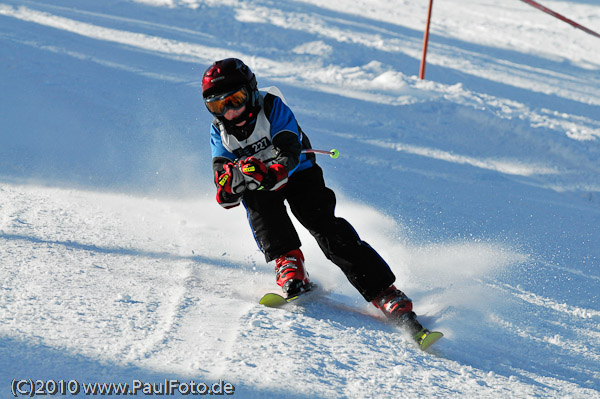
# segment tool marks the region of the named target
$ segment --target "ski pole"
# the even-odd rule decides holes
[[[333,149],[328,151],[326,150],[310,149],[309,149],[302,150],[302,153],[313,153],[330,155],[331,158],[336,159],[339,157],[339,152],[337,149]]]

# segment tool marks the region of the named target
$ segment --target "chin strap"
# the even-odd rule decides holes
[[[226,132],[232,135],[239,141],[247,139],[252,133],[254,129],[256,121],[256,112],[246,112],[232,120],[225,120],[224,118],[220,118],[221,122],[225,128]],[[235,126],[243,121],[247,121],[244,125],[240,126]]]

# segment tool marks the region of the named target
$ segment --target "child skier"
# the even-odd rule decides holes
[[[412,309],[412,301],[393,285],[395,277],[388,265],[370,245],[360,239],[353,227],[345,220],[334,215],[336,200],[334,192],[325,186],[322,170],[315,160],[315,155],[301,152],[312,147],[308,138],[301,129],[279,90],[273,87],[258,91],[255,75],[240,59],[230,58],[214,62],[203,74],[202,93],[206,107],[214,117],[210,130],[213,168],[217,190],[216,199],[221,206],[228,209],[244,203],[255,240],[268,262],[275,260],[276,282],[288,297],[310,289],[308,274],[305,269],[300,240],[284,205],[286,200],[293,215],[312,235],[327,258],[339,267],[350,282],[366,300],[371,302],[390,319],[407,328],[414,334],[424,331]]]

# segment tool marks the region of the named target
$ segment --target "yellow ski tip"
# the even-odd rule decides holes
[[[266,293],[260,300],[259,304],[269,307],[278,307],[283,305],[287,303],[287,301],[283,296],[273,293]]]
[[[422,350],[426,350],[428,348],[444,336],[443,333],[436,331],[422,331],[420,337],[418,334],[415,338],[417,342]]]

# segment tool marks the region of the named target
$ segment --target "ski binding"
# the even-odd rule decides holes
[[[306,289],[295,295],[288,297],[275,293],[267,293],[260,299],[259,304],[269,307],[275,308],[280,307],[285,305],[296,301],[302,298],[308,294],[313,292],[317,286],[313,283],[310,283]]]

